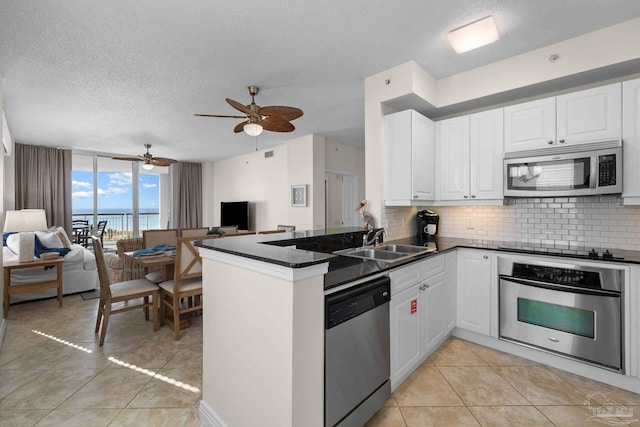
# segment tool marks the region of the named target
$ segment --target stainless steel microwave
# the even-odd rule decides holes
[[[558,148],[537,150],[515,153],[506,153],[504,161],[504,196],[519,197],[542,197],[614,194],[622,192],[622,151],[621,140],[598,143],[568,146]]]

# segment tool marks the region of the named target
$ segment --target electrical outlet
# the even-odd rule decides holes
[[[473,222],[473,217],[469,216],[466,220],[466,228],[469,229],[474,229]]]

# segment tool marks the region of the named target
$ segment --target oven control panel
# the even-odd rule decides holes
[[[601,289],[601,278],[599,272],[545,266],[520,263],[514,263],[513,266],[512,276],[518,278],[541,281],[549,283],[562,284],[593,289]]]

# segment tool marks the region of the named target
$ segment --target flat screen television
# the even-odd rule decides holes
[[[249,230],[249,201],[241,201],[239,202],[221,202],[221,226],[237,226],[239,230]]]

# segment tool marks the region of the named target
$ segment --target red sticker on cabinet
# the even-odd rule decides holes
[[[410,314],[413,314],[417,312],[417,299],[412,299],[410,305]]]

